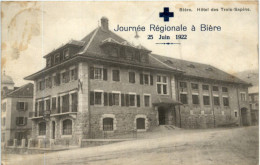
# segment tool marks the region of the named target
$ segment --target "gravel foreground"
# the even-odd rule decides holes
[[[2,155],[2,164],[5,165],[101,165],[105,164],[110,165],[158,165],[162,164],[173,165],[257,165],[259,160],[258,156],[259,152],[258,147],[259,147],[258,126],[250,126],[252,127],[227,128],[200,130],[177,130],[150,132],[144,134],[135,140],[117,143],[108,145],[70,150],[45,154],[31,155]]]

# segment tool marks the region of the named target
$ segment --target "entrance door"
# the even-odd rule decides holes
[[[52,121],[52,139],[55,139],[55,121]]]
[[[247,109],[246,108],[242,108],[241,111],[242,124],[243,126],[247,126],[248,125],[247,118]]]
[[[158,112],[159,114],[158,113],[159,121],[159,125],[165,125],[166,123],[165,119],[166,115],[165,114],[165,110],[163,108],[159,108]]]

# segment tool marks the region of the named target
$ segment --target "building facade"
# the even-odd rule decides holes
[[[10,77],[6,75],[2,75],[2,85],[1,116],[1,140],[2,144],[6,144],[9,140],[17,139],[18,143],[20,143],[22,139],[29,139],[31,135],[31,129],[32,129],[30,120],[28,120],[29,114],[31,111],[32,113],[33,105],[33,84],[31,83],[25,85],[21,87],[14,87],[14,83]]]
[[[249,102],[251,113],[251,117],[252,125],[258,125],[259,123],[259,90],[258,86],[254,86],[249,88]]]
[[[186,128],[200,128],[215,127],[232,122],[242,125],[250,124],[248,118],[248,102],[240,100],[240,97],[247,98],[247,84],[239,79],[215,68],[202,64],[193,64],[196,68],[187,65],[185,61],[152,54],[149,50],[140,45],[134,46],[119,36],[109,30],[108,19],[104,17],[101,20],[101,26],[79,41],[73,40],[46,55],[46,67],[42,70],[27,77],[25,79],[34,81],[34,111],[30,117],[32,124],[32,138],[37,139],[41,138],[54,139],[57,143],[66,140],[70,140],[72,144],[76,144],[82,138],[103,138],[104,134],[112,136],[119,133],[128,133],[132,131],[146,131],[151,130],[159,125],[173,125]],[[192,70],[198,70],[194,73],[202,71],[206,74],[195,75]],[[241,109],[245,108],[246,114],[241,114]]]

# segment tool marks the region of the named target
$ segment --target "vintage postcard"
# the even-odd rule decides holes
[[[1,165],[156,165],[160,164],[177,165],[257,165],[259,161],[259,92],[258,88],[259,20],[258,1],[204,1],[77,1],[1,1]]]

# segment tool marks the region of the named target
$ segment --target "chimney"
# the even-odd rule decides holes
[[[109,18],[103,17],[101,19],[101,26],[102,30],[107,31],[109,30],[108,19]]]

